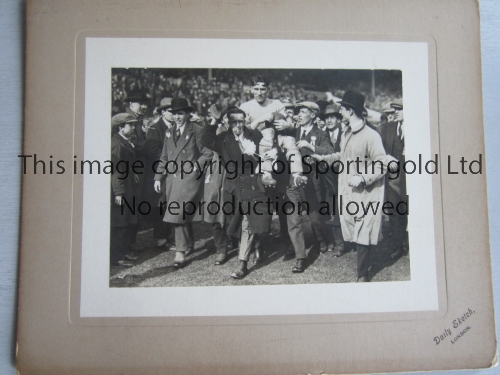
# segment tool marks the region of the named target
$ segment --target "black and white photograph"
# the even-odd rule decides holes
[[[164,287],[297,284],[407,281],[411,279],[407,224],[408,204],[403,166],[405,140],[402,74],[400,70],[320,69],[248,69],[112,68],[111,160],[116,168],[111,181],[110,287]],[[145,167],[131,171],[134,163]]]
[[[83,204],[81,316],[153,316],[299,314],[305,313],[431,311],[438,309],[432,176],[406,167],[418,160],[431,161],[427,43],[305,41],[87,38],[85,74],[85,153],[75,157],[82,165],[84,188]],[[303,299],[304,304],[289,304],[293,296]],[[90,168],[100,167],[104,173],[89,173]],[[111,301],[121,301],[121,309]],[[334,299],[347,301],[336,305]],[[196,306],[203,301],[203,310]]]

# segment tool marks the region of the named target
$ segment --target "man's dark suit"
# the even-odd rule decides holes
[[[313,230],[319,240],[332,243],[331,235],[326,231],[324,219],[319,212],[323,199],[324,193],[319,175],[315,172],[316,166],[311,162],[307,162],[310,166],[304,164],[304,175],[308,177],[308,181],[304,189],[306,201],[309,203],[309,214]],[[331,154],[335,151],[327,133],[320,129],[314,125],[305,138],[302,136],[304,129],[300,127],[296,129],[295,137],[297,142],[303,139],[310,144],[315,146],[315,152],[305,147],[299,149],[302,159],[306,156],[314,154],[323,155]]]
[[[387,154],[392,156],[400,162],[400,170],[398,178],[394,178],[396,174],[388,172],[386,176],[386,187],[385,192],[386,196],[386,200],[392,202],[395,206],[402,201],[407,201],[406,194],[406,179],[403,169],[403,165],[405,161],[404,150],[404,139],[398,133],[398,122],[388,122],[381,130],[381,135],[384,147]],[[395,213],[389,217],[392,228],[392,232],[393,246],[398,247],[403,246],[406,236],[406,232],[407,216]]]

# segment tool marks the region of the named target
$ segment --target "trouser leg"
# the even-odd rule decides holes
[[[130,244],[134,244],[136,243],[136,239],[139,227],[139,225],[137,224],[133,224],[128,226],[129,230],[129,236]]]
[[[187,243],[188,249],[193,250],[194,248],[194,238],[193,227],[193,223],[191,222],[186,224],[187,228],[188,237],[187,239]]]
[[[278,143],[286,152],[286,157],[290,164],[290,171],[293,175],[293,173],[303,173],[303,165],[301,155],[299,150],[296,145],[295,137],[288,136],[278,135]]]
[[[393,236],[392,234],[392,241],[395,246],[403,246],[406,237],[407,215],[400,215],[396,213],[390,217],[389,221],[392,229]]]
[[[189,244],[193,242],[193,238],[190,238],[190,234],[189,225],[187,224],[175,224],[175,235],[176,251],[179,252],[185,252],[188,250]],[[192,234],[192,229],[191,232]]]
[[[280,227],[280,238],[284,240],[288,240],[288,228],[287,223],[288,219],[286,214],[279,208],[278,207],[277,211]]]
[[[218,254],[227,254],[228,244],[228,238],[225,229],[221,227],[220,223],[213,223],[212,227],[213,233],[214,243]]]
[[[130,246],[131,230],[133,229],[130,225],[125,227],[111,227],[110,238],[110,263],[115,264],[120,260],[124,260],[124,255],[128,253]]]
[[[369,245],[363,245],[357,244],[357,273],[358,277],[367,276],[368,276],[369,263],[370,247]]]
[[[332,229],[334,240],[335,246],[338,247],[344,248],[344,241],[342,233],[341,227],[333,224]]]
[[[171,236],[172,232],[172,224],[170,223],[164,222],[162,216],[157,216],[159,217],[155,217],[153,225],[153,234],[154,238],[159,239],[167,239]]]
[[[312,211],[309,216],[310,217],[312,229],[314,233],[319,241],[324,241],[327,243],[331,243],[331,236],[327,233],[326,228],[326,227],[323,216],[318,212],[314,211]]]
[[[298,208],[298,203],[301,199],[300,193],[298,188],[288,188],[286,192],[287,198],[294,204],[286,206],[288,216],[286,214],[288,231],[289,236],[294,248],[297,259],[307,259],[303,230],[302,221]]]
[[[259,144],[259,154],[262,158],[261,167],[263,172],[272,172],[272,167],[273,161],[270,160],[266,161],[264,159],[264,153],[272,149],[274,142],[274,129],[270,128],[266,128],[261,131],[263,137]]]
[[[242,230],[240,242],[239,256],[239,260],[248,262],[251,250],[255,235],[251,233],[247,216],[248,215],[244,215],[243,218],[242,225],[241,223]]]

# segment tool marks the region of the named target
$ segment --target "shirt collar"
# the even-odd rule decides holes
[[[351,130],[352,132],[356,132],[362,129],[363,126],[365,125],[363,119],[359,119],[359,120],[355,122],[350,124]]]
[[[238,136],[237,136],[233,134],[235,137],[236,141],[243,141],[245,139],[244,134],[244,132],[240,132],[242,133]]]
[[[300,127],[301,133],[302,134],[303,134],[305,130],[305,133],[306,135],[309,134],[309,133],[312,129],[313,128],[313,124],[312,123],[307,126],[302,126]]]

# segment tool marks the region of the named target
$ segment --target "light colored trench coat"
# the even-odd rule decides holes
[[[337,201],[341,212],[340,217],[341,227],[344,240],[363,245],[377,245],[382,238],[382,209],[384,197],[384,188],[387,159],[380,135],[374,130],[367,126],[362,122],[358,122],[352,129],[349,125],[342,134],[340,152],[324,156],[324,160],[330,164],[337,160],[341,161],[344,168],[343,172],[339,175],[339,185]],[[365,183],[356,188],[348,186],[352,177],[358,173],[354,162],[358,156],[361,161],[359,171]],[[384,166],[380,167],[380,163],[376,163],[372,171],[372,161],[381,161]],[[369,167],[365,171],[365,159]],[[347,165],[350,160],[351,163],[347,171]],[[343,198],[340,206],[340,194]],[[368,207],[371,202],[373,208]],[[358,206],[359,211],[355,213]]]

